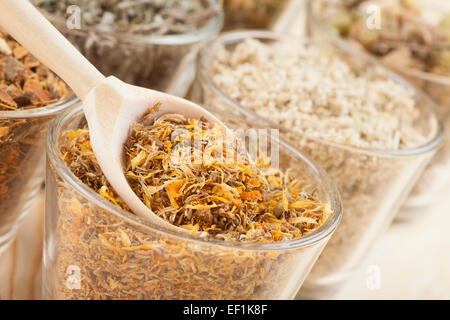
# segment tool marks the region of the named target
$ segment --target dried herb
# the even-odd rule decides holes
[[[133,189],[143,202],[159,216],[172,224],[182,227],[200,235],[218,239],[246,241],[276,241],[297,238],[317,229],[331,213],[329,207],[303,191],[302,186],[305,182],[297,180],[287,172],[283,173],[275,169],[264,170],[244,157],[231,146],[223,140],[224,134],[218,126],[210,128],[202,120],[188,120],[178,114],[168,114],[157,119],[153,122],[144,117],[143,121],[132,126],[132,133],[126,145],[127,178]],[[65,160],[73,172],[86,184],[108,200],[126,209],[126,205],[113,191],[102,174],[98,165],[92,157],[92,151],[89,143],[88,130],[80,130],[69,133],[67,137],[70,144],[61,148]],[[201,150],[191,150],[187,159],[173,163],[172,152],[184,154],[186,142],[191,142],[195,135],[202,137],[202,143],[194,147]],[[224,154],[234,154],[233,162],[228,163],[221,157],[211,156],[207,162],[195,163],[195,155],[210,154],[213,149],[216,154],[221,147]]]
[[[55,103],[68,95],[68,89],[64,82],[58,78],[29,53],[26,49],[6,34],[0,32],[0,111],[9,110],[31,109]]]
[[[126,145],[126,175],[130,184],[139,197],[160,217],[178,226],[216,238],[227,240],[254,241],[277,241],[300,237],[316,229],[329,215],[328,207],[302,191],[302,183],[288,173],[284,174],[277,170],[261,170],[245,156],[224,139],[225,135],[219,126],[212,127],[202,120],[188,120],[177,114],[167,114],[153,121],[146,118],[133,126],[131,135]],[[172,159],[175,154],[185,154],[186,146],[200,136],[202,142],[193,145],[186,156],[174,163]],[[213,155],[196,163],[195,155]],[[228,162],[217,154],[231,156],[232,161]]]
[[[403,75],[428,94],[438,103],[437,107],[446,128],[450,122],[450,111],[449,78],[434,79],[433,75],[450,77],[450,5],[443,1],[418,1],[414,0],[392,1],[380,1],[354,0],[337,2],[320,0],[315,3],[314,13],[318,20],[334,27],[341,36],[358,41],[366,50]],[[450,145],[450,130],[446,129],[445,143],[427,168],[412,192],[407,204],[413,207],[431,205],[438,193],[447,186],[450,176]],[[367,6],[371,4],[377,4],[380,9],[380,28],[370,30],[366,25],[368,15]],[[412,75],[408,70],[427,72],[429,76]]]
[[[156,232],[149,232],[141,225],[122,219],[90,202],[54,173],[58,189],[51,193],[58,205],[58,250],[50,269],[46,270],[48,297],[70,299],[233,299],[283,298],[290,297],[296,292],[290,289],[293,277],[305,277],[311,263],[320,252],[319,245],[295,250],[257,251],[214,246],[207,242],[194,242]],[[270,168],[261,160],[252,167],[247,158],[238,163],[238,152],[234,152],[236,163],[214,162],[189,166],[184,162],[172,162],[168,156],[182,153],[186,141],[196,134],[205,135],[198,147],[203,151],[209,147],[221,145],[228,152],[233,152],[230,145],[219,143],[222,136],[215,126],[210,126],[200,120],[188,120],[178,115],[165,115],[152,122],[146,117],[135,124],[126,146],[127,176],[134,189],[159,216],[173,223],[189,229],[193,235],[242,242],[271,242],[299,237],[318,228],[327,218],[330,213],[329,205],[321,204],[313,188],[300,179],[302,175],[293,170],[292,175]],[[85,184],[109,201],[127,211],[127,207],[110,186],[101,172],[92,150],[87,128],[64,132],[60,140],[60,150],[63,159],[72,172]],[[80,286],[75,288],[67,284],[68,270],[72,265],[80,268]]]
[[[368,17],[366,7],[374,1],[344,1],[340,3],[324,1],[318,13],[319,19],[323,19],[336,28],[341,35],[355,39],[363,45],[367,50],[376,55],[382,57],[385,62],[396,67],[402,66],[440,75],[450,75],[450,14],[442,14],[438,17],[434,17],[432,22],[425,18],[427,10],[415,0],[383,2],[376,2],[381,9],[380,14],[380,28],[369,29],[366,25]],[[431,11],[437,8],[430,8]]]
[[[218,4],[215,0],[172,0],[168,1],[154,0],[130,0],[126,1],[110,0],[77,0],[51,1],[35,0],[32,2],[45,13],[50,21],[78,48],[80,52],[104,74],[113,75],[129,83],[161,90],[166,90],[170,83],[172,77],[185,56],[194,45],[218,32],[221,25],[221,15]],[[81,22],[80,29],[68,29],[66,25],[67,14],[65,9],[72,5],[80,6]],[[155,40],[154,36],[163,37],[179,35],[177,41],[167,39],[168,44],[162,44],[160,40]],[[200,33],[193,38],[190,34],[194,32]]]
[[[437,117],[431,111],[431,104],[411,90],[390,78],[384,70],[371,64],[356,54],[343,50],[329,42],[325,43],[317,42],[305,43],[297,39],[275,40],[261,36],[261,40],[243,37],[241,41],[232,45],[221,45],[221,38],[202,52],[200,57],[206,69],[201,69],[199,102],[232,128],[247,126],[251,128],[273,125],[280,127],[280,136],[322,166],[337,186],[343,201],[344,213],[342,221],[312,269],[301,290],[308,298],[327,297],[327,291],[337,291],[358,266],[377,237],[392,220],[401,199],[415,180],[415,176],[429,160],[433,152],[415,157],[388,157],[376,152],[371,153],[364,150],[394,150],[413,149],[432,141],[438,131]],[[216,87],[223,92],[218,95]]]
[[[26,206],[27,201],[31,198],[42,180],[42,176],[36,177],[44,167],[40,165],[43,158],[42,148],[47,127],[51,120],[51,116],[41,117],[20,118],[1,115],[0,120],[0,237],[12,231],[16,221]],[[4,33],[0,32],[0,111],[9,111],[37,108],[55,103],[68,96],[69,92],[67,86],[36,59],[24,48],[9,36]]]
[[[75,5],[79,7],[81,12],[81,21],[82,27],[93,27],[104,32],[116,32],[147,35],[157,35],[182,34],[195,31],[205,25],[211,18],[217,14],[216,10],[208,0],[144,0],[127,0],[125,1],[115,0],[34,0],[35,5],[51,13],[61,16],[66,16],[68,7]]]

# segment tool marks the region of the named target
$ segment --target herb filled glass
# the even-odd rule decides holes
[[[188,53],[195,52],[195,46],[218,33],[222,27],[223,17],[221,8],[217,0],[168,1],[151,0],[147,1],[132,0],[126,1],[109,0],[105,1],[79,0],[74,1],[46,0],[33,0],[33,2],[50,21],[79,49],[81,53],[105,75],[113,75],[128,83],[165,91],[176,85],[171,82],[183,77],[183,70],[182,65],[191,63],[182,62],[189,57]],[[79,27],[75,25],[69,29],[66,22],[67,17],[75,19],[79,13]],[[70,11],[69,7],[76,8]]]
[[[340,2],[321,0],[308,3],[309,18],[308,27],[310,32],[316,34],[336,34],[351,41],[378,59],[387,66],[404,76],[419,88],[432,97],[437,104],[437,109],[445,126],[446,132],[444,143],[441,148],[423,174],[419,182],[411,192],[399,219],[404,220],[409,220],[413,211],[409,210],[415,208],[420,209],[431,204],[450,182],[450,61],[450,4],[444,1],[394,1],[390,2],[370,1],[344,1]],[[368,13],[368,5],[379,4],[381,28],[370,30],[364,26]]]
[[[47,68],[32,56],[27,50],[5,33],[0,30],[0,251],[4,250],[13,239],[19,222],[27,210],[43,179],[44,155],[43,149],[47,129],[54,116],[75,102],[76,98],[71,96],[69,88]]]
[[[229,127],[268,127],[280,129],[280,138],[287,141],[321,165],[335,182],[342,197],[345,213],[342,221],[312,270],[299,293],[299,297],[316,298],[332,297],[359,266],[361,262],[384,229],[388,226],[423,168],[429,161],[442,141],[443,131],[432,102],[403,79],[383,68],[375,62],[338,39],[325,42],[315,42],[297,37],[262,31],[244,31],[224,34],[200,50],[197,77],[193,92],[194,98],[222,120]]]
[[[81,108],[76,108],[60,117],[52,126],[48,139],[47,202],[44,253],[44,298],[72,299],[292,299],[340,220],[341,212],[340,198],[334,186],[323,171],[290,147],[271,136],[270,141],[278,146],[280,168],[300,182],[290,190],[300,197],[309,194],[328,205],[316,207],[310,218],[305,217],[289,222],[311,227],[310,231],[304,229],[293,239],[269,210],[262,215],[262,200],[273,201],[285,192],[270,193],[275,197],[267,198],[264,192],[259,193],[266,185],[262,176],[237,170],[235,175],[228,175],[231,167],[214,164],[216,170],[202,171],[206,176],[194,178],[200,167],[179,166],[179,170],[175,170],[165,157],[167,148],[176,148],[180,123],[189,130],[196,126],[197,122],[181,122],[178,116],[162,116],[155,125],[143,124],[146,129],[157,130],[143,133],[142,124],[137,124],[126,148],[128,156],[127,177],[138,195],[148,194],[142,199],[161,217],[191,232],[185,232],[157,227],[129,212],[107,183],[95,165]],[[249,221],[251,215],[239,215],[239,208],[261,211],[257,220]],[[173,142],[156,142],[167,134],[166,128],[176,129]],[[314,213],[327,212],[328,217],[317,226]],[[302,204],[297,200],[297,206],[307,208],[312,202],[305,199]],[[184,175],[196,181],[178,183]],[[155,142],[148,144],[142,135]],[[285,211],[278,207],[279,214]],[[213,183],[217,189],[210,189]],[[243,178],[248,184],[242,185]],[[239,195],[233,195],[237,189]],[[146,172],[150,168],[155,171]]]

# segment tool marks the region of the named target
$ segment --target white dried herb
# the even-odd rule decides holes
[[[203,82],[203,103],[231,127],[275,126],[280,128],[280,135],[323,167],[337,185],[343,201],[344,213],[341,223],[309,275],[301,292],[319,292],[321,283],[326,283],[325,289],[334,288],[347,279],[358,265],[378,236],[392,220],[401,200],[409,189],[416,173],[428,162],[433,152],[412,158],[404,157],[390,157],[374,152],[364,152],[364,149],[399,150],[419,147],[432,139],[437,131],[437,119],[419,108],[412,91],[389,79],[383,70],[359,62],[354,55],[337,54],[330,46],[310,45],[280,41],[265,44],[257,40],[248,39],[229,49],[223,47],[217,51],[208,69],[212,75],[213,82],[229,97],[243,107],[259,115],[264,121],[252,116],[244,116],[211,88],[210,84]]]

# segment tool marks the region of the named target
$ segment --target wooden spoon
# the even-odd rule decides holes
[[[164,226],[186,231],[171,224],[160,218],[143,203],[130,187],[123,173],[123,147],[128,137],[131,125],[139,119],[152,107],[156,104],[160,105],[159,111],[152,114],[153,118],[169,113],[178,113],[190,118],[198,119],[203,117],[211,123],[216,122],[224,126],[218,119],[201,107],[189,101],[160,92],[127,84],[112,76],[108,77],[103,76],[78,50],[43,17],[35,7],[26,0],[0,0],[0,26],[31,52],[38,59],[52,70],[68,84],[79,98],[83,101],[83,109],[88,123],[92,147],[101,169],[114,189],[135,214],[159,226]]]

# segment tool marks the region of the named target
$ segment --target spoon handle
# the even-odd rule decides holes
[[[39,60],[53,71],[68,84],[79,98],[84,99],[88,92],[105,78],[71,43],[27,0],[0,0],[0,27],[11,35],[26,48]]]

